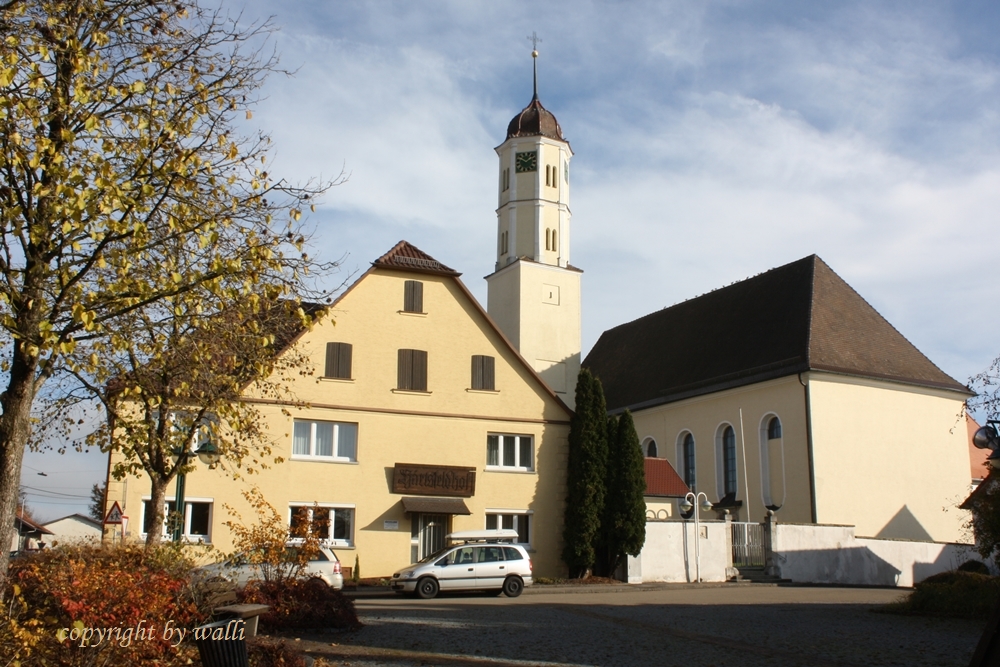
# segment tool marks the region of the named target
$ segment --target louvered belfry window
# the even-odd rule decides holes
[[[427,391],[427,352],[422,350],[404,349],[398,349],[398,367],[397,388],[402,390]]]
[[[493,356],[479,355],[472,355],[471,388],[475,390],[480,390],[495,391],[495,360]]]
[[[324,377],[344,379],[352,379],[352,345],[348,343],[336,342],[328,342],[326,349],[326,357]]]
[[[407,280],[404,286],[404,306],[403,310],[406,312],[419,313],[423,313],[423,283],[418,281]]]

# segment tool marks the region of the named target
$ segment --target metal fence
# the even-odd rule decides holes
[[[759,523],[731,522],[732,534],[733,563],[734,567],[765,567],[765,550],[763,525]]]

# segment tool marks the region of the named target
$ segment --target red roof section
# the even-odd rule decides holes
[[[972,417],[966,414],[966,421],[968,433],[971,470],[971,476],[972,480],[982,480],[986,478],[990,471],[990,467],[986,460],[993,452],[988,449],[980,449],[974,446],[972,442],[972,438],[980,426]]]
[[[448,267],[403,239],[385,254],[371,263],[377,267],[391,268],[458,277],[460,273]]]
[[[659,458],[644,458],[646,489],[645,496],[675,497],[681,498],[687,495],[690,491],[668,460]]]

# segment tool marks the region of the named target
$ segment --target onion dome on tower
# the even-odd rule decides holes
[[[543,136],[565,142],[559,123],[553,114],[543,107],[538,97],[537,88],[537,61],[538,53],[536,49],[532,52],[534,71],[533,84],[534,82],[533,98],[527,106],[511,120],[508,126],[506,140],[516,137]]]

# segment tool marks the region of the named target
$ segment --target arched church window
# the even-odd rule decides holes
[[[737,465],[735,431],[731,425],[726,424],[723,428],[721,434],[721,456],[723,491],[723,495],[735,494],[737,491]]]
[[[778,439],[782,437],[781,423],[778,417],[774,416],[769,420],[767,430],[767,436],[769,440]]]
[[[551,249],[554,251],[558,249],[557,242],[557,232],[556,230],[552,230],[552,245]]]
[[[682,445],[683,451],[683,471],[685,484],[694,492],[696,486],[695,441],[692,433],[688,432],[684,436]]]
[[[657,458],[657,445],[654,439],[651,438],[647,440],[646,449],[646,457],[653,458]]]

